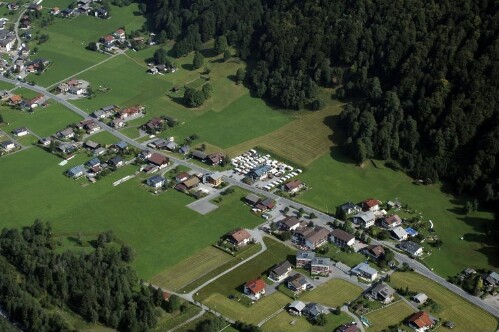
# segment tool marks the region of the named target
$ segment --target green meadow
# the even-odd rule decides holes
[[[2,227],[20,227],[30,224],[37,218],[51,222],[55,235],[72,236],[80,232],[86,237],[92,237],[103,231],[112,230],[118,238],[131,245],[137,252],[137,257],[134,263],[140,277],[147,279],[190,256],[197,251],[210,245],[223,234],[237,227],[256,227],[262,220],[249,213],[247,206],[240,201],[240,195],[235,194],[224,197],[224,206],[204,216],[184,207],[194,199],[173,189],[155,197],[144,189],[139,179],[133,179],[115,187],[111,183],[125,176],[134,174],[136,167],[127,166],[94,184],[89,184],[83,180],[76,181],[68,178],[63,174],[69,168],[89,160],[84,154],[80,154],[63,167],[59,166],[60,159],[38,148],[33,148],[14,155],[2,157],[0,161],[0,196],[8,198],[9,204],[2,209]]]

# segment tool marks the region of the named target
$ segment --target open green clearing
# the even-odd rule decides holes
[[[332,331],[337,327],[343,324],[351,322],[353,318],[342,312],[340,315],[328,314],[327,317],[327,324],[324,326],[318,326],[310,324],[304,316],[293,316],[286,312],[282,312],[271,319],[262,326],[263,331],[273,332],[274,331],[303,332],[309,332]]]
[[[189,319],[199,313],[201,309],[199,307],[192,304],[186,301],[182,300],[180,301],[187,306],[187,309],[184,311],[177,310],[176,312],[170,313],[163,311],[165,310],[160,310],[161,314],[155,327],[154,331],[167,331],[175,327]]]
[[[462,298],[434,282],[416,273],[410,272],[396,272],[391,277],[391,283],[393,287],[400,288],[408,287],[410,291],[423,292],[430,298],[434,300],[442,309],[441,311],[436,314],[442,321],[450,320],[455,324],[454,331],[496,331],[498,327],[498,322],[496,318],[479,308],[473,305]]]
[[[329,251],[324,255],[327,256],[336,261],[342,262],[342,263],[351,267],[353,267],[361,263],[362,262],[366,261],[366,257],[360,253],[348,253],[342,250],[336,246],[332,244],[328,243],[327,245],[330,247]]]
[[[53,101],[49,101],[50,105],[46,107],[37,107],[34,112],[30,113],[13,109],[7,106],[0,106],[0,113],[8,125],[4,124],[0,125],[0,129],[9,132],[14,129],[20,127],[26,127],[31,130],[36,134],[40,136],[49,136],[64,128],[69,124],[77,122],[81,120],[81,117],[59,104],[53,103]]]
[[[164,271],[152,278],[152,283],[170,290],[175,291],[185,286],[207,273],[228,262],[234,257],[212,246],[210,246],[203,249],[172,267]]]
[[[113,135],[106,131],[102,131],[89,137],[88,140],[91,140],[98,143],[102,145],[114,144],[120,141],[119,140],[119,139]]]
[[[194,200],[188,196],[170,189],[162,195],[154,196],[142,189],[138,179],[132,179],[116,187],[112,187],[112,182],[136,171],[135,167],[127,166],[96,183],[81,187],[81,183],[87,184],[85,180],[75,181],[64,176],[63,172],[73,166],[83,163],[91,158],[80,154],[63,167],[57,166],[61,159],[38,148],[32,148],[14,155],[2,157],[0,161],[0,194],[4,197],[9,197],[9,202],[2,214],[2,227],[17,227],[31,224],[36,217],[51,222],[56,234],[62,233],[74,236],[78,231],[84,235],[113,230],[117,237],[132,246],[137,252],[137,257],[134,263],[140,277],[147,279],[190,256],[197,251],[210,245],[223,234],[237,227],[256,227],[262,220],[247,212],[247,206],[240,202],[240,196],[234,194],[224,197],[225,205],[203,217],[184,206]]]
[[[401,202],[422,213],[424,219],[431,219],[435,226],[436,233],[442,240],[444,244],[441,250],[433,250],[433,254],[424,261],[436,270],[436,272],[445,277],[453,275],[467,267],[480,268],[487,268],[491,266],[499,266],[499,260],[494,248],[484,243],[484,225],[492,221],[492,215],[487,212],[478,212],[471,214],[468,218],[455,212],[461,210],[465,200],[443,193],[440,185],[424,186],[414,184],[408,176],[401,172],[394,171],[383,166],[383,162],[376,162],[377,168],[369,162],[365,162],[363,167],[355,166],[335,151],[333,158],[326,154],[311,164],[307,170],[299,176],[311,189],[299,195],[297,200],[311,206],[330,213],[334,213],[336,206],[348,201],[359,202],[372,196],[384,202],[398,198]],[[459,239],[464,236],[464,240]]]
[[[126,31],[140,29],[145,20],[143,16],[136,16],[132,13],[138,10],[138,4],[133,4],[126,7],[118,7],[112,6],[112,13],[111,18],[105,20],[90,16],[83,15],[70,19],[56,18],[53,24],[43,29],[43,33],[50,36],[49,40],[45,43],[38,45],[39,50],[36,56],[49,59],[52,63],[49,69],[41,75],[30,75],[28,80],[33,80],[38,84],[44,86],[48,86],[73,75],[78,72],[87,68],[109,57],[110,56],[97,52],[93,52],[85,49],[89,42],[96,41],[102,36],[110,33],[121,27],[125,27]],[[30,46],[33,48],[36,44],[34,42]]]
[[[329,307],[338,307],[355,299],[361,294],[362,290],[361,288],[346,281],[339,279],[333,279],[319,286],[300,297],[300,301],[311,302],[316,302]]]
[[[395,325],[403,321],[416,311],[412,308],[405,302],[401,300],[382,309],[376,311],[372,313],[367,314],[366,317],[372,325],[370,326],[368,330],[381,331],[390,326]]]

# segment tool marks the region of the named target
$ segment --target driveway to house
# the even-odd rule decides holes
[[[395,252],[395,258],[400,261],[406,263],[417,272],[436,282],[495,316],[499,318],[499,309],[491,306],[478,298],[467,293],[460,288],[448,282],[443,278],[437,275],[431,271],[422,264],[405,255]],[[228,183],[242,188],[257,194],[269,197],[288,205],[298,208],[302,208],[308,214],[313,213],[328,222],[332,222],[337,219],[322,212],[311,208],[305,205],[248,185],[228,176],[224,176],[224,180]],[[60,103],[72,111],[86,119],[90,118],[88,114],[74,105],[60,98],[49,92],[45,88],[35,85],[31,85],[0,76],[0,80],[9,83],[43,94]],[[116,137],[140,149],[146,149],[145,146],[115,130],[102,122],[99,122],[101,127]],[[178,164],[189,168],[197,172],[204,173],[209,171],[206,168],[198,166],[182,159],[169,155],[170,159]],[[257,232],[262,246],[262,250],[241,263],[241,264],[250,259],[255,257],[262,252],[266,250],[265,246],[258,231]],[[229,272],[240,264],[234,267],[214,278],[197,289],[198,290],[219,277]],[[393,244],[389,243],[381,243],[373,239],[373,244],[384,244],[389,247],[394,248]],[[191,292],[189,297],[193,300]]]

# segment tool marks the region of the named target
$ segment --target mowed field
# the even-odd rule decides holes
[[[296,119],[270,133],[242,143],[225,150],[230,155],[237,155],[254,147],[261,147],[285,158],[303,167],[307,167],[315,160],[330,151],[333,144],[332,137],[335,119],[341,111],[343,104],[338,102],[332,102],[328,106],[317,112],[303,111],[289,114]]]
[[[300,300],[306,302],[316,302],[331,307],[336,307],[341,306],[355,299],[361,294],[362,290],[361,288],[346,281],[339,279],[333,279],[317,287],[311,291],[305,292],[305,294],[300,297]]]
[[[210,246],[201,250],[172,267],[153,277],[150,281],[154,284],[173,291],[176,291],[186,286],[190,283],[233,259],[234,257],[212,246]]]
[[[31,224],[37,218],[51,222],[55,235],[64,234],[72,236],[79,232],[89,238],[103,231],[112,230],[118,237],[137,251],[137,257],[134,264],[140,277],[146,280],[185,259],[194,253],[212,244],[223,234],[235,228],[242,227],[252,228],[261,223],[261,219],[249,213],[247,206],[240,201],[240,196],[235,194],[224,197],[225,205],[207,215],[203,216],[184,206],[194,199],[173,190],[157,196],[152,195],[142,187],[138,177],[113,188],[113,182],[127,175],[133,174],[138,168],[131,166],[125,167],[96,183],[82,187],[83,181],[74,181],[64,176],[63,172],[73,166],[84,163],[90,158],[81,153],[64,167],[58,166],[59,158],[38,148],[32,148],[14,155],[7,156],[0,158],[0,194],[4,200],[1,227],[19,227]]]
[[[145,21],[144,17],[132,14],[138,9],[138,4],[133,4],[127,7],[118,7],[112,6],[112,13],[111,18],[105,20],[90,16],[83,15],[70,19],[56,18],[53,24],[43,29],[42,33],[49,35],[49,40],[41,45],[37,45],[33,42],[31,47],[37,46],[39,50],[36,56],[48,59],[52,63],[47,71],[41,75],[30,75],[28,79],[33,80],[38,84],[44,86],[48,86],[73,75],[78,72],[108,58],[110,56],[97,52],[90,51],[85,49],[89,42],[97,42],[101,36],[111,33],[122,26],[128,31],[139,29]],[[36,33],[37,27],[31,31]],[[49,6],[44,3],[44,7],[50,8]],[[58,6],[62,8],[60,3]]]
[[[268,332],[280,331],[293,332],[311,332],[332,331],[339,326],[350,322],[354,319],[343,312],[339,315],[329,314],[326,316],[327,320],[327,324],[323,326],[312,325],[304,316],[293,316],[286,312],[282,312],[271,319],[262,326],[263,331]]]
[[[442,321],[451,320],[455,325],[452,331],[477,331],[481,332],[496,331],[498,327],[498,322],[496,318],[479,308],[473,305],[462,298],[434,282],[416,273],[410,272],[396,272],[391,277],[391,285],[398,288],[403,288],[408,287],[410,291],[423,292],[436,302],[442,309],[437,315]]]
[[[369,320],[372,325],[368,329],[368,331],[381,331],[392,325],[395,325],[403,321],[416,311],[404,301],[401,300],[384,308],[368,314],[364,316]]]

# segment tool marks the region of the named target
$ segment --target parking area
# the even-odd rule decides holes
[[[208,196],[200,200],[198,200],[187,205],[187,207],[203,215],[205,215],[213,211],[218,208],[218,206],[210,202],[210,199],[206,199]]]

